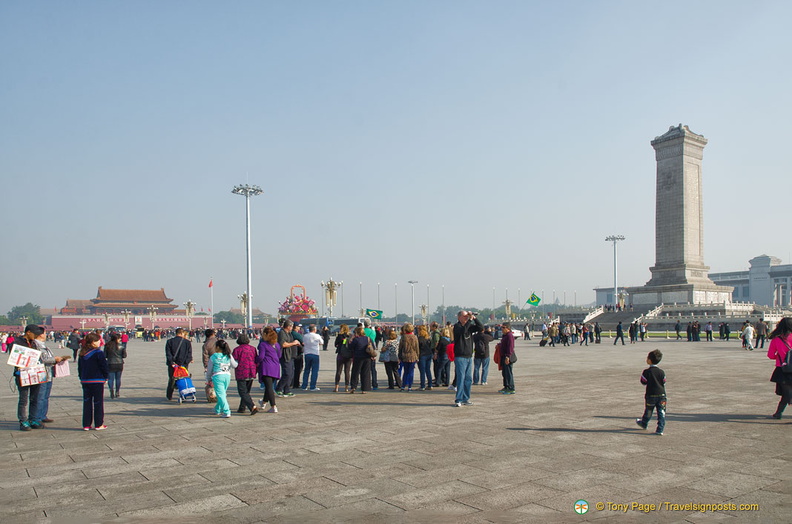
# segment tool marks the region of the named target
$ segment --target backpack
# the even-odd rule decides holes
[[[782,338],[782,341],[788,350],[784,360],[781,367],[781,371],[786,374],[792,374],[792,349]]]

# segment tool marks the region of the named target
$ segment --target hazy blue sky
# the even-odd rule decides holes
[[[494,286],[498,301],[544,290],[546,302],[555,294],[583,303],[594,300],[593,287],[612,285],[612,246],[603,239],[611,233],[628,237],[620,246],[620,284],[642,285],[654,260],[654,153],[649,141],[681,122],[710,141],[704,153],[705,260],[715,272],[748,268],[748,259],[766,252],[789,262],[790,127],[791,118],[792,2],[696,1],[637,2],[633,1],[205,1],[4,1],[0,5],[0,172],[4,253],[0,286],[0,312],[30,300],[44,307],[63,306],[67,298],[93,298],[99,285],[109,288],[163,288],[179,305],[189,298],[208,308],[208,280],[215,278],[215,310],[232,308],[245,288],[244,199],[229,192],[235,184],[250,182],[265,190],[252,201],[254,306],[272,313],[296,283],[321,302],[319,282],[330,277],[347,282],[346,312],[358,308],[358,282],[363,282],[364,307],[375,307],[381,281],[381,307],[391,316],[398,281],[400,311],[409,312],[409,279],[419,280],[416,303],[424,302],[429,283],[433,310],[445,285],[446,303],[490,307]]]

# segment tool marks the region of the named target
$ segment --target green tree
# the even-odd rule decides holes
[[[27,324],[42,324],[44,319],[40,312],[40,306],[28,302],[27,304],[13,307],[7,314],[7,318],[11,324],[20,324],[23,317],[27,317]]]
[[[11,323],[9,319],[4,315],[0,315],[0,325],[11,325]]]
[[[225,320],[226,323],[237,324],[242,324],[244,325],[246,321],[244,316],[239,313],[233,313],[230,311],[222,311],[215,313],[214,318],[215,323],[221,322]]]

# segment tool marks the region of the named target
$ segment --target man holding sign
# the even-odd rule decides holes
[[[36,362],[25,362],[26,366],[17,368],[14,372],[19,396],[18,407],[18,418],[21,431],[28,431],[45,427],[42,422],[36,419],[39,402],[40,390],[41,389],[40,382],[24,381],[29,383],[23,386],[22,371],[38,364],[40,359],[36,358]],[[37,325],[28,325],[25,329],[23,337],[15,340],[15,344],[38,352],[35,339],[46,332],[43,328]]]

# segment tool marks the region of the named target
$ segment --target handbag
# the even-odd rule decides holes
[[[59,378],[67,376],[70,376],[70,369],[68,360],[62,360],[55,365],[55,377]]]
[[[376,357],[378,353],[370,338],[366,337],[368,338],[368,342],[366,350],[368,355],[372,357]]]
[[[208,404],[209,403],[213,403],[217,401],[217,397],[212,383],[207,383],[205,386],[205,392]]]

